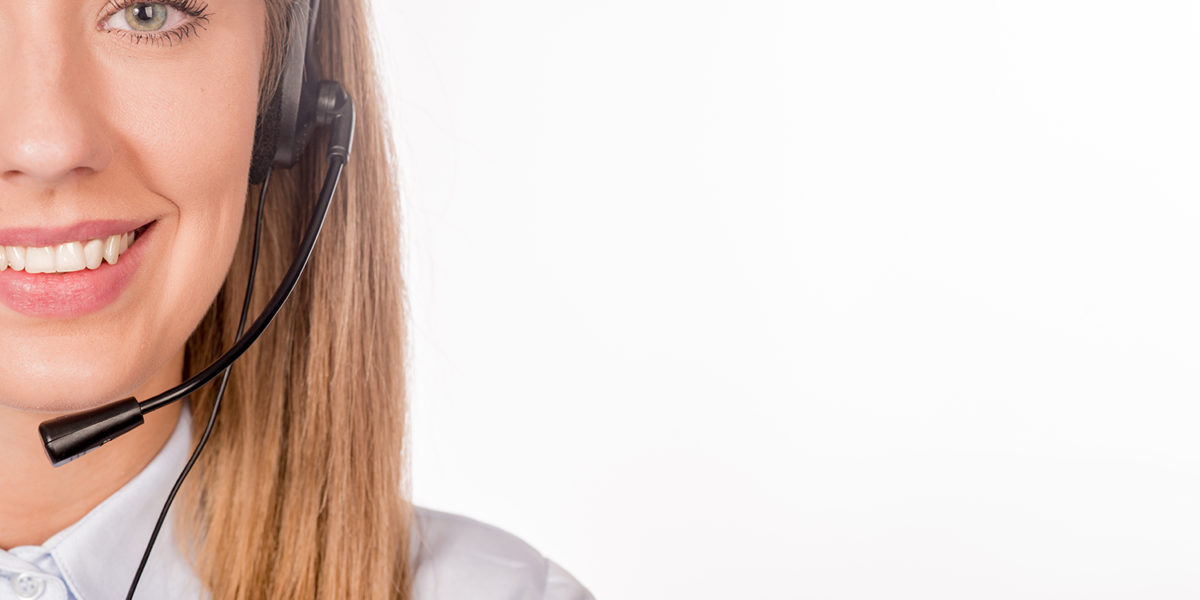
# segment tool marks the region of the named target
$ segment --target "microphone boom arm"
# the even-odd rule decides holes
[[[331,125],[327,154],[328,165],[321,191],[296,257],[264,310],[243,335],[219,358],[204,370],[177,386],[141,402],[131,397],[96,408],[58,417],[41,423],[38,429],[48,456],[54,466],[61,466],[144,423],[143,415],[186,397],[217,376],[245,352],[258,338],[272,321],[294,289],[310,257],[324,222],[332,198],[349,155],[353,139],[355,116],[353,102],[339,83],[330,81],[321,81],[318,99],[318,118],[321,124]]]

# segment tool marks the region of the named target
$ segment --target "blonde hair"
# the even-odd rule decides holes
[[[393,148],[375,62],[366,0],[323,0],[315,34],[315,50],[321,78],[340,81],[355,102],[357,117],[354,146],[312,258],[287,304],[256,344],[235,364],[211,440],[184,488],[176,516],[183,543],[194,549],[194,568],[216,599],[406,599],[410,598],[409,534],[413,513],[409,496],[405,382],[406,305],[400,259],[400,209]],[[325,170],[323,131],[296,167],[272,172],[264,215],[264,228],[252,317],[260,311],[290,263]],[[186,347],[185,376],[203,368],[233,342],[248,269],[257,191],[249,190],[238,252],[222,290]],[[275,91],[287,28],[293,26],[296,0],[266,0],[267,24],[260,84],[260,110]],[[197,438],[210,415],[216,386],[211,384],[190,398]]]

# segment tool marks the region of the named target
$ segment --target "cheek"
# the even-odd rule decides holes
[[[176,205],[181,213],[211,214],[214,218],[235,208],[238,216],[247,184],[257,104],[257,61],[235,61],[207,60],[207,70],[197,73],[175,73],[166,79],[159,77],[114,91],[119,109],[120,137],[136,169],[141,185]],[[227,224],[214,220],[213,226]]]
[[[243,215],[254,136],[263,35],[260,28],[266,16],[261,3],[249,3],[222,16],[227,17],[177,47],[156,50],[150,58],[135,51],[102,59],[110,73],[106,92],[116,113],[111,122],[142,190],[162,201],[165,215],[159,233],[166,239],[160,249],[167,253],[156,276],[165,283],[163,300],[188,316],[186,322],[197,322],[219,289],[231,262]]]
[[[261,45],[250,44],[245,37],[215,39],[209,36],[194,69],[150,70],[141,85],[113,92],[125,96],[122,124],[123,147],[130,149],[142,185],[166,201],[166,215],[159,224],[161,259],[153,264],[154,287],[159,287],[159,337],[181,346],[206,311],[226,277],[236,247],[244,211],[258,97],[258,61],[245,58],[258,55]],[[160,347],[153,350],[163,352],[171,349]]]
[[[149,355],[166,355],[183,345],[205,313],[225,280],[236,248],[244,212],[258,98],[258,61],[244,59],[245,55],[257,56],[248,48],[221,58],[205,57],[206,71],[179,75],[176,82],[156,88],[153,93],[141,96],[143,102],[156,107],[153,127],[134,127],[126,129],[127,147],[137,150],[136,162],[142,166],[143,180],[150,190],[168,201],[168,214],[159,224],[161,260],[154,263],[152,286],[160,290],[153,321],[157,321],[156,331],[145,349]],[[132,109],[125,122],[138,122],[136,109]],[[217,44],[213,44],[236,49],[238,40]]]
[[[171,239],[162,249],[167,253],[157,276],[164,284],[163,300],[185,317],[179,323],[194,325],[204,313],[226,276],[237,242],[246,199],[257,102],[257,72],[240,63],[242,73],[224,69],[205,77],[189,78],[178,86],[166,88],[155,101],[173,108],[156,112],[163,117],[154,120],[171,135],[158,135],[150,127],[128,132],[129,148],[138,148],[138,161],[148,175],[143,179],[151,190],[169,202],[167,217],[163,219],[161,231]]]

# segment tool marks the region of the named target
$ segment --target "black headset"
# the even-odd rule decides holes
[[[250,174],[250,184],[262,184],[272,166],[287,168],[293,166],[300,158],[316,126],[317,70],[310,40],[314,39],[320,0],[310,0],[310,4],[293,1],[295,12],[291,15],[295,24],[306,23],[306,27],[292,26],[288,28],[287,53],[277,90],[264,113],[258,114]]]
[[[173,499],[209,438],[225,389],[231,366],[265,330],[294,289],[315,245],[343,169],[350,155],[356,118],[352,99],[338,81],[320,81],[313,49],[320,0],[291,0],[285,55],[276,92],[264,111],[257,115],[249,181],[260,186],[252,261],[235,342],[224,354],[198,374],[171,389],[143,401],[130,397],[110,404],[49,420],[40,424],[39,431],[48,456],[54,466],[60,466],[143,424],[143,415],[184,398],[218,375],[223,375],[206,429],[166,500],[126,597],[131,599]],[[326,156],[328,165],[320,193],[294,260],[265,309],[243,334],[254,283],[265,198],[272,168],[290,168],[300,160],[315,130],[325,127],[330,128]]]

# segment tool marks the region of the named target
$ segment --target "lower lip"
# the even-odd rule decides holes
[[[152,224],[136,238],[135,242],[119,257],[117,264],[110,264],[103,260],[99,268],[65,273],[50,273],[34,274],[8,269],[0,272],[0,303],[18,313],[32,317],[55,318],[79,317],[98,311],[116,300],[131,281],[141,261],[155,228]]]

